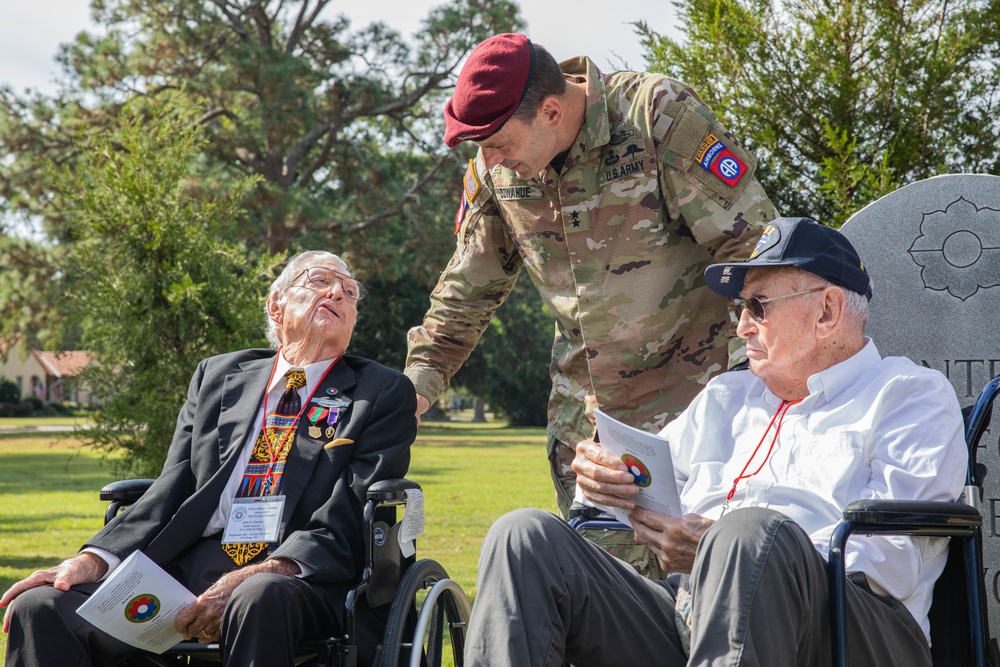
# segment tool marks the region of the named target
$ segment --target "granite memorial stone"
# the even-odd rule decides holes
[[[883,356],[900,355],[945,373],[952,383],[963,407],[972,404],[983,386],[1000,371],[1000,177],[987,175],[946,175],[910,184],[865,207],[844,224],[841,231],[854,244],[872,276],[874,291],[866,333],[872,337]],[[985,433],[976,459],[987,467],[983,503],[984,556],[991,636],[997,637],[1000,624],[1000,415],[994,413],[991,432]]]

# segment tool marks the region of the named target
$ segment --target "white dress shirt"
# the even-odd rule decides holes
[[[944,375],[901,357],[882,358],[868,338],[865,346],[856,356],[808,378],[808,396],[788,409],[772,452],[758,474],[740,480],[728,511],[750,506],[767,507],[789,516],[808,533],[817,550],[826,559],[832,533],[847,503],[860,499],[957,500],[965,482],[968,461],[960,409],[954,390]],[[751,372],[728,372],[714,378],[683,413],[659,433],[669,441],[682,510],[718,520],[726,498],[782,402]],[[856,535],[850,540],[846,556],[847,570],[864,572],[873,590],[903,602],[929,637],[928,613],[933,586],[947,559],[947,539]],[[775,432],[776,420],[744,474],[748,475],[760,468]]]

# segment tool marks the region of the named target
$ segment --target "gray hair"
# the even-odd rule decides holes
[[[338,255],[325,251],[310,250],[298,253],[289,260],[281,274],[271,284],[268,296],[268,301],[272,295],[281,296],[294,282],[298,276],[317,261],[332,261],[343,266],[344,271],[353,277],[346,263]],[[268,313],[265,304],[266,338],[272,348],[277,349],[282,345],[278,337],[277,326]]]
[[[862,331],[867,323],[869,312],[869,301],[866,296],[853,290],[844,287],[826,279],[801,269],[798,270],[816,280],[824,287],[836,287],[842,290],[845,296],[845,314],[848,322],[858,325]]]

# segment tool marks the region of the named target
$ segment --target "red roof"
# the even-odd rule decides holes
[[[94,360],[89,352],[81,351],[47,352],[32,349],[32,353],[45,370],[47,375],[57,377],[72,377],[77,375]]]

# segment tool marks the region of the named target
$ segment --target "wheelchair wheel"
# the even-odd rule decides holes
[[[466,627],[471,608],[467,598],[459,585],[449,578],[443,567],[433,559],[422,559],[406,570],[391,604],[384,637],[380,667],[394,667],[415,666],[440,667],[448,638],[455,667],[461,667]],[[418,606],[418,597],[423,591],[427,592]]]

